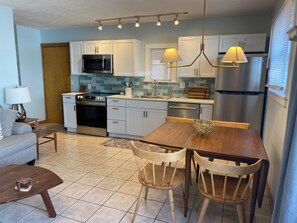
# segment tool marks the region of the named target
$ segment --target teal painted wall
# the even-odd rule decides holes
[[[12,9],[8,7],[0,5],[0,28],[1,32],[0,37],[0,105],[5,108],[9,107],[9,105],[5,104],[4,97],[4,88],[8,86],[15,86],[19,84],[19,80],[17,66],[17,60],[15,42],[15,38],[13,20],[13,16]]]
[[[22,26],[16,26],[16,35],[18,50],[19,62],[20,82],[22,86],[28,86],[31,98],[31,102],[24,104],[28,117],[33,117],[38,118],[41,120],[45,120],[45,107],[44,102],[43,83],[42,64],[40,42],[41,44],[41,37],[40,30],[30,28]]]

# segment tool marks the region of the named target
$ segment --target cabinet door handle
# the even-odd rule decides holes
[[[200,115],[202,115],[203,111],[202,113],[202,109],[204,108],[200,107]]]
[[[76,105],[74,105],[74,111],[76,111]]]
[[[145,119],[145,111],[143,111],[143,116]]]
[[[71,99],[71,97],[70,96],[66,96],[67,99]]]
[[[114,124],[118,124],[120,122],[116,121],[113,121]]]
[[[114,102],[118,102],[118,100],[111,100]]]
[[[146,117],[148,117],[147,114],[147,110],[146,113]]]
[[[119,108],[111,108],[114,110],[119,110]]]

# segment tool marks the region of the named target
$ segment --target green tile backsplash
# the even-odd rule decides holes
[[[79,85],[86,85],[91,84],[92,88],[88,91],[114,92],[125,92],[125,82],[132,82],[133,84],[132,91],[134,95],[148,95],[152,94],[153,90],[151,87],[152,83],[150,82],[144,82],[144,77],[119,77],[104,75],[97,74],[93,75],[81,75],[79,78]],[[164,96],[180,97],[184,96],[184,90],[186,90],[192,86],[209,86],[211,98],[214,94],[214,90],[215,78],[178,78],[177,83],[167,83],[157,82],[157,93]],[[185,89],[179,88],[180,82],[185,82]]]

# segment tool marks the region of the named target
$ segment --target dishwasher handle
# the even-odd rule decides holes
[[[193,110],[198,110],[198,108],[196,107],[192,107],[178,106],[169,106],[170,109],[178,109]]]

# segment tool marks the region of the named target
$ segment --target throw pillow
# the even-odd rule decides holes
[[[3,138],[2,130],[1,123],[0,121],[0,140],[4,139]]]
[[[1,119],[2,133],[4,137],[11,136],[12,134],[13,125],[14,125],[17,114],[17,112],[16,110],[4,109],[0,109],[1,110]]]

